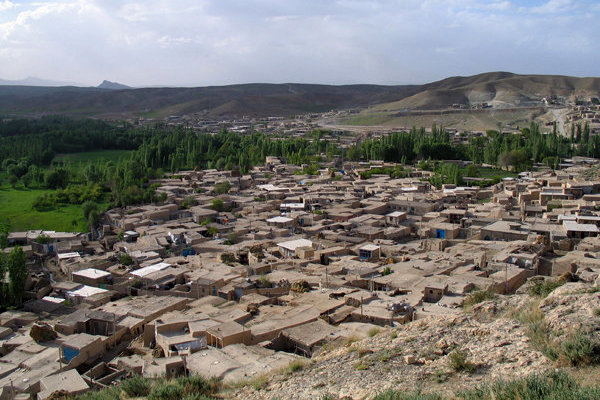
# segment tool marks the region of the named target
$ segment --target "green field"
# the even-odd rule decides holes
[[[99,151],[95,151],[75,153],[61,154],[56,155],[53,161],[66,161],[72,164],[77,164],[90,162],[94,162],[103,160],[108,161],[117,161],[130,155],[132,151],[128,150],[101,150]]]
[[[11,231],[18,231],[39,229],[72,232],[71,231],[83,232],[88,231],[87,223],[83,217],[81,205],[60,205],[49,211],[37,211],[31,207],[36,197],[52,193],[53,190],[36,187],[25,188],[20,182],[14,188],[8,184],[6,173],[0,171],[0,222],[9,224]],[[93,162],[102,160],[111,161],[116,161],[132,153],[128,150],[105,150],[66,154],[60,154],[55,157],[54,161],[68,161],[72,168],[77,168],[89,161]],[[99,203],[101,209],[106,209],[107,203]]]
[[[53,190],[37,189],[27,189],[19,186],[15,189],[4,183],[0,188],[0,222],[8,222],[12,231],[20,231],[36,229],[63,231],[69,232],[74,231],[82,232],[88,230],[86,221],[84,219],[80,205],[69,205],[61,206],[49,211],[40,212],[32,209],[32,204],[35,198],[46,193],[51,193]]]

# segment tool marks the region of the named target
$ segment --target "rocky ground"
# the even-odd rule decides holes
[[[442,316],[415,321],[399,327],[383,329],[373,337],[352,343],[346,343],[334,349],[327,349],[307,362],[303,368],[289,369],[278,374],[256,380],[241,388],[225,394],[228,398],[247,399],[297,399],[332,398],[367,399],[389,388],[411,391],[421,388],[425,393],[433,391],[448,394],[498,379],[512,379],[567,366],[558,360],[552,361],[538,350],[538,343],[534,343],[528,318],[534,317],[550,330],[553,344],[573,332],[588,332],[597,338],[600,328],[600,292],[590,284],[568,283],[556,289],[543,299],[524,294],[498,297],[474,306],[471,312],[455,316]]]

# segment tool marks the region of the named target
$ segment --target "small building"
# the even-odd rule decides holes
[[[78,333],[60,338],[62,358],[69,368],[75,368],[83,364],[91,364],[105,353],[106,349],[102,336],[92,335],[85,333]]]
[[[339,334],[340,329],[325,322],[319,319],[319,320],[298,326],[289,328],[282,330],[277,338],[273,342],[274,346],[282,350],[301,354],[307,357],[311,357],[313,353],[327,343],[337,339],[341,336]]]
[[[75,369],[70,370],[42,378],[39,383],[40,391],[37,396],[37,400],[44,400],[48,398],[56,391],[65,391],[70,395],[74,396],[85,392],[89,390],[89,387],[87,383]]]
[[[428,284],[424,287],[423,292],[423,301],[433,303],[437,302],[447,293],[448,285],[440,283],[439,284],[431,283],[433,284]]]
[[[294,225],[294,219],[292,218],[287,217],[283,216],[277,216],[267,219],[266,221],[269,226],[271,226],[279,228],[292,228]]]
[[[214,210],[202,207],[203,206],[196,206],[189,209],[192,216],[194,222],[198,224],[202,224],[205,220],[214,221],[214,220],[218,214],[218,212]]]
[[[402,222],[406,221],[407,216],[406,212],[398,211],[394,211],[385,215],[385,221],[387,225],[395,226],[399,226]]]
[[[297,254],[297,249],[308,247],[312,248],[313,242],[309,240],[305,239],[298,239],[279,243],[276,245],[279,247],[281,254],[285,257],[291,257]]]
[[[366,244],[359,248],[359,258],[362,260],[370,261],[371,260],[375,260],[379,259],[380,255],[380,246],[372,244]]]
[[[455,239],[458,235],[460,231],[460,226],[449,223],[434,223],[430,231],[430,237],[441,239]]]
[[[111,284],[112,282],[112,277],[111,273],[97,269],[93,268],[88,268],[72,273],[72,278],[73,282],[79,283],[90,286],[101,287],[102,285]]]
[[[593,224],[586,224],[578,223],[574,221],[564,220],[563,223],[568,238],[578,239],[582,239],[586,237],[598,236],[599,229],[597,225]]]
[[[250,330],[245,328],[244,326],[234,321],[230,321],[211,327],[206,330],[206,341],[208,345],[219,348],[222,348],[228,345],[238,343],[242,343],[247,345],[251,344],[252,338]]]

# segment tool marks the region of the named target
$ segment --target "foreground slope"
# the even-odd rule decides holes
[[[563,354],[566,342],[576,335],[586,334],[597,342],[598,337],[600,294],[588,284],[567,283],[543,299],[524,295],[503,296],[476,305],[471,313],[426,318],[392,329],[386,329],[369,338],[331,350],[326,349],[301,371],[273,376],[262,386],[248,386],[231,394],[231,398],[248,399],[277,399],[342,398],[346,396],[355,399],[370,398],[389,389],[411,392],[420,388],[425,392],[435,392],[451,397],[461,390],[469,389],[498,380],[510,380],[552,371],[558,367],[577,377],[585,377],[583,384],[592,384],[599,374],[597,368],[588,365],[598,361],[590,359],[588,363],[573,357],[570,353]],[[549,342],[544,347],[535,332],[540,326],[545,328]],[[547,356],[556,350],[558,357],[552,360]]]

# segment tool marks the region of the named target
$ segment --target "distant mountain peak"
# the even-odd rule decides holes
[[[117,82],[113,82],[106,80],[104,80],[101,84],[97,86],[97,88],[106,89],[117,90],[124,89],[128,89],[132,87]]]

